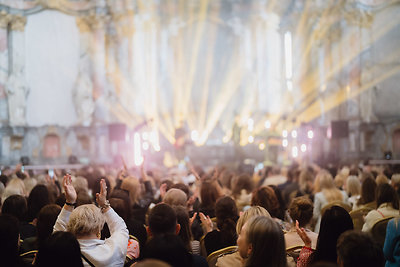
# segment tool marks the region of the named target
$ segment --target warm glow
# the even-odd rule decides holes
[[[287,147],[288,145],[288,140],[287,139],[283,139],[282,144],[283,147]]]
[[[254,137],[253,136],[249,136],[248,139],[248,141],[250,144],[254,142]]]
[[[311,130],[310,129],[307,133],[308,138],[311,139],[314,137],[314,132]]]
[[[260,143],[259,145],[259,149],[262,150],[266,149],[265,148],[265,143]]]
[[[292,138],[297,138],[297,131],[295,130],[294,129],[291,133]]]
[[[301,150],[303,153],[307,151],[307,146],[304,144],[301,145]]]
[[[295,145],[293,148],[292,146],[292,157],[294,158],[298,157],[298,149]]]
[[[282,135],[285,139],[286,138],[288,137],[288,131],[287,130],[283,130]]]
[[[270,129],[271,127],[271,122],[268,120],[266,120],[265,123],[265,125],[264,125],[266,129]]]

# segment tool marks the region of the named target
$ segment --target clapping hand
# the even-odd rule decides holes
[[[304,228],[300,228],[299,225],[299,223],[296,219],[296,231],[299,236],[303,241],[306,247],[311,247],[311,241],[307,234],[306,233]]]
[[[67,203],[76,204],[77,194],[74,187],[73,188],[71,176],[70,174],[66,174],[63,179],[63,186],[65,193],[65,198]]]

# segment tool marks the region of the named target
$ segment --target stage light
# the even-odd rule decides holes
[[[292,157],[294,158],[298,157],[298,148],[295,146],[293,146],[292,149]]]
[[[314,132],[311,130],[310,129],[307,133],[308,138],[311,139],[314,137]]]
[[[149,148],[149,143],[147,142],[143,142],[142,145],[143,150],[148,150]]]
[[[297,131],[295,130],[294,129],[291,133],[292,138],[297,138]]]
[[[287,81],[287,87],[288,91],[292,91],[293,89],[293,85],[292,81]]]
[[[288,145],[288,140],[287,139],[283,139],[282,144],[283,147],[287,147]]]
[[[144,140],[148,140],[149,136],[148,132],[143,132],[142,135],[142,139]]]
[[[288,131],[287,130],[283,130],[282,135],[285,139],[286,138],[288,137]]]
[[[134,136],[134,162],[136,166],[140,166],[143,161],[143,159],[141,151],[141,138],[139,133],[135,133]]]
[[[250,144],[254,142],[254,137],[253,136],[249,136],[248,139],[248,141]]]
[[[224,136],[222,140],[224,144],[225,143],[228,143],[230,139],[229,136]]]
[[[307,148],[308,147],[304,144],[301,145],[301,150],[302,152],[306,152]]]
[[[268,120],[266,120],[265,123],[265,125],[264,125],[266,129],[270,129],[271,127],[271,122]]]
[[[248,129],[249,131],[253,131],[254,127],[254,120],[251,118],[249,118],[248,121]]]
[[[154,146],[154,150],[157,152],[159,152],[161,149],[159,145],[155,145],[157,146]]]
[[[286,32],[284,36],[285,55],[285,61],[286,73],[286,77],[287,79],[291,79],[292,77],[292,37],[290,32]]]
[[[266,149],[265,148],[265,143],[260,143],[259,145],[259,149],[262,150]]]
[[[193,142],[198,141],[199,137],[199,135],[198,131],[194,130],[191,132],[191,138]]]

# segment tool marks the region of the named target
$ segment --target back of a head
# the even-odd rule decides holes
[[[254,191],[252,196],[251,203],[252,206],[259,206],[263,207],[269,212],[272,217],[278,217],[279,213],[279,207],[280,209],[279,203],[274,191],[271,187],[267,186],[258,189]]]
[[[169,205],[164,203],[159,203],[151,210],[148,219],[148,225],[151,232],[153,236],[161,234],[174,234],[176,230],[177,218],[176,213],[173,208]]]
[[[79,244],[77,240],[73,234],[69,232],[55,232],[47,239],[45,241],[37,254],[35,266],[44,267],[56,266],[63,267],[67,267],[74,266],[78,267],[83,266]]]
[[[179,206],[173,206],[174,211],[175,210],[177,217],[177,221],[180,225],[180,230],[178,235],[182,240],[189,252],[190,250],[191,252],[191,244],[190,242],[192,238],[191,228],[190,227],[189,216],[187,211],[185,207]]]
[[[104,225],[105,221],[104,217],[99,208],[92,204],[87,204],[78,207],[74,209],[70,216],[69,222],[67,223],[67,227],[68,231],[74,234],[78,238],[88,235],[92,234],[96,234],[101,231]]]
[[[391,185],[394,186],[399,186],[400,184],[400,174],[393,174],[391,178]]]
[[[218,186],[219,186],[216,180],[207,179],[202,181],[200,191],[200,195],[202,206],[208,208],[214,208],[217,200],[220,196],[221,192],[219,190]]]
[[[0,255],[1,263],[5,263],[7,265],[12,266],[18,258],[18,253],[19,249],[18,245],[19,239],[19,224],[18,220],[14,217],[10,215],[6,214],[2,214],[0,217]]]
[[[346,190],[349,196],[351,196],[360,195],[361,191],[361,184],[357,176],[350,176],[347,178],[346,185]]]
[[[39,246],[40,247],[47,238],[51,235],[53,231],[53,227],[59,214],[61,211],[61,207],[55,204],[51,204],[44,206],[40,211],[38,215],[37,224],[37,238]]]
[[[140,184],[137,178],[131,176],[126,178],[122,181],[121,188],[123,190],[125,190],[129,192],[129,196],[131,203],[129,204],[133,205],[137,202],[140,192]]]
[[[342,233],[349,230],[353,230],[354,228],[352,220],[348,212],[344,208],[337,206],[332,206],[326,210],[323,216],[322,215],[320,230],[317,243],[316,250],[314,254],[314,262],[323,261],[336,262],[337,257],[336,250],[336,246],[337,240]]]
[[[399,201],[398,196],[396,192],[393,187],[388,184],[382,184],[377,187],[376,192],[376,197],[377,207],[384,203],[390,203],[394,209],[399,209]]]
[[[376,189],[377,185],[374,179],[369,177],[362,181],[361,190],[361,196],[359,201],[358,204],[365,204],[375,201]]]
[[[187,200],[187,196],[184,191],[181,190],[176,188],[171,188],[171,189],[167,191],[163,199],[163,202],[172,206],[181,206],[186,207]]]
[[[240,234],[241,230],[243,226],[250,218],[258,216],[265,216],[271,218],[271,217],[268,211],[264,208],[260,206],[252,206],[243,213],[241,215],[237,222],[236,229],[237,234]]]
[[[370,235],[366,233],[358,231],[352,230],[354,231],[348,231],[342,234],[339,238],[337,242],[337,252],[339,263],[344,267],[383,267],[385,262],[382,250],[374,241]]]
[[[300,227],[305,227],[310,221],[313,215],[313,204],[309,198],[307,197],[298,197],[293,199],[289,207],[289,212],[290,216],[295,223],[296,219],[299,223]]]
[[[27,210],[27,203],[26,198],[20,195],[10,195],[4,202],[2,208],[2,214],[7,214],[12,215],[17,218],[20,222],[24,220],[25,219],[24,217]]]
[[[47,187],[44,185],[36,185],[32,190],[28,198],[28,207],[27,218],[28,222],[29,222],[36,218],[41,208],[50,203],[49,198],[49,193]]]
[[[238,176],[233,178],[232,183],[233,181],[232,190],[232,194],[235,196],[241,195],[240,194],[243,189],[248,193],[252,192],[254,187],[254,183],[251,176],[247,174],[242,174]]]
[[[375,180],[378,186],[382,184],[388,184],[389,182],[389,180],[386,175],[383,174],[379,174]]]
[[[177,236],[173,234],[163,234],[154,237],[148,241],[144,248],[141,252],[143,259],[156,259],[161,260],[169,264],[174,267],[188,267],[192,266],[192,257],[190,253],[186,249],[181,239]]]
[[[216,204],[215,212],[217,220],[217,226],[221,234],[221,238],[223,243],[234,243],[237,238],[236,229],[236,223],[238,219],[238,212],[235,201],[229,196],[224,196],[219,199]]]
[[[250,219],[247,223],[246,239],[248,243],[252,245],[252,250],[246,262],[246,266],[267,266],[286,267],[286,256],[284,235],[280,227],[273,219],[263,216],[258,216]]]

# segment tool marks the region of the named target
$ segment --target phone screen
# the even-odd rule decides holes
[[[49,169],[48,171],[48,175],[52,178],[54,178],[54,170],[53,169]]]

